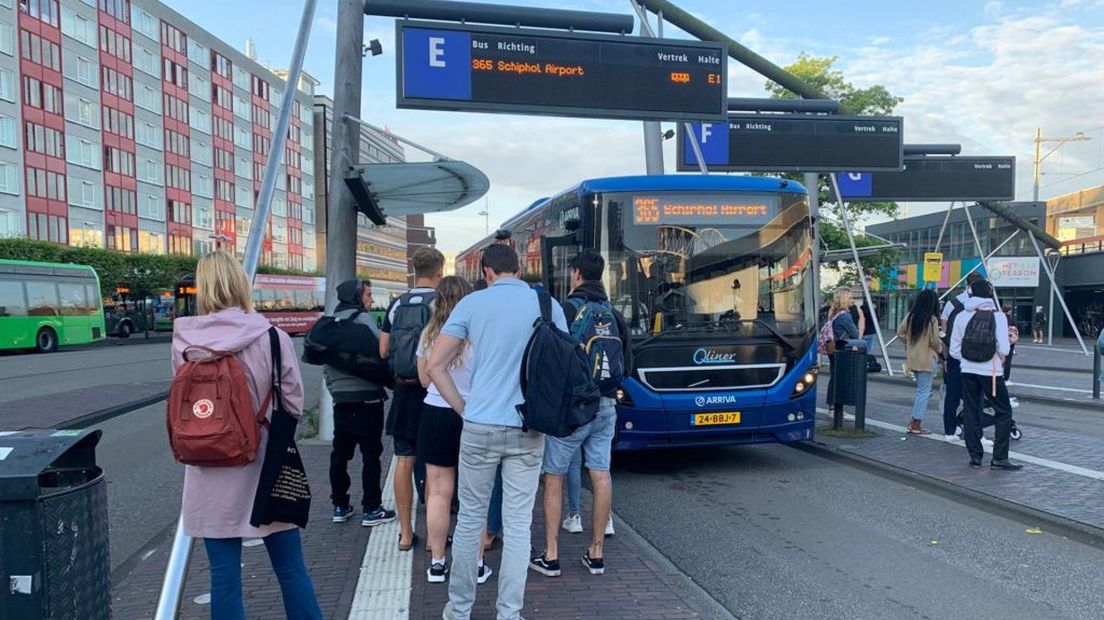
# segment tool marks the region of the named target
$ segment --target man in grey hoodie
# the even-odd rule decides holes
[[[1003,360],[1010,351],[1007,317],[999,311],[993,297],[992,285],[984,280],[977,280],[969,286],[969,296],[964,303],[964,308],[954,322],[950,339],[950,355],[960,363],[962,392],[964,405],[963,422],[963,436],[970,458],[970,467],[981,468],[984,451],[982,443],[982,407],[988,392],[995,412],[995,435],[991,463],[991,469],[1012,470],[1022,469],[1022,465],[1008,461],[1010,433],[1011,406],[1003,375]],[[972,338],[984,341],[989,337],[989,333],[979,333],[970,324],[971,320],[981,312],[991,315],[994,332],[990,341],[995,350],[991,358],[987,360],[967,359],[963,352],[963,343],[969,331]]]
[[[363,462],[362,469],[363,506],[362,526],[371,527],[393,521],[396,513],[382,507],[381,474],[382,434],[384,422],[384,404],[386,393],[383,387],[363,378],[325,364],[324,372],[327,388],[334,400],[334,435],[329,472],[333,505],[333,523],[346,522],[353,513],[349,492],[351,482],[347,468],[359,445]],[[380,333],[375,321],[368,312],[373,301],[370,281],[349,280],[337,285],[338,304],[333,314],[335,319],[352,320],[369,328],[376,340],[377,348]],[[377,350],[368,348],[373,355]]]

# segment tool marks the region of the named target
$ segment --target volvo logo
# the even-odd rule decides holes
[[[735,353],[720,353],[711,349],[699,348],[693,354],[692,359],[695,364],[699,365],[722,364],[734,362],[736,356]]]
[[[736,396],[728,395],[719,395],[717,396],[711,396],[707,397],[703,396],[699,396],[695,398],[695,403],[698,408],[709,406],[736,404]]]

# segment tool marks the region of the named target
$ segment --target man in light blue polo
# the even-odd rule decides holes
[[[532,430],[522,431],[523,419],[515,407],[524,401],[520,385],[520,372],[524,350],[540,312],[537,294],[518,277],[519,261],[516,252],[506,244],[494,244],[482,251],[481,268],[490,287],[464,297],[454,309],[434,345],[427,367],[430,377],[450,406],[464,418],[460,452],[458,493],[460,508],[454,533],[452,569],[448,601],[442,618],[468,620],[475,598],[478,545],[481,541],[497,467],[501,464],[503,483],[503,550],[497,602],[497,620],[518,620],[523,606],[529,556],[531,520],[544,449],[544,434]],[[447,370],[464,340],[468,342],[473,354],[471,394],[466,402],[458,392]],[[559,330],[568,331],[562,307],[552,304],[552,318]]]

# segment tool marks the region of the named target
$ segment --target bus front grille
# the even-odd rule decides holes
[[[725,390],[755,389],[771,387],[781,379],[785,371],[785,364],[755,364],[751,365],[729,365],[706,367],[685,367],[639,368],[637,372],[641,382],[653,390],[659,392],[679,392]]]

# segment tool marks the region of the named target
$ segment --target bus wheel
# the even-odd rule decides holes
[[[50,328],[41,328],[36,336],[36,350],[41,353],[46,353],[56,351],[58,347],[58,341],[56,333]]]
[[[119,324],[117,336],[121,338],[127,338],[131,335],[132,331],[131,325],[127,322],[123,322]]]

